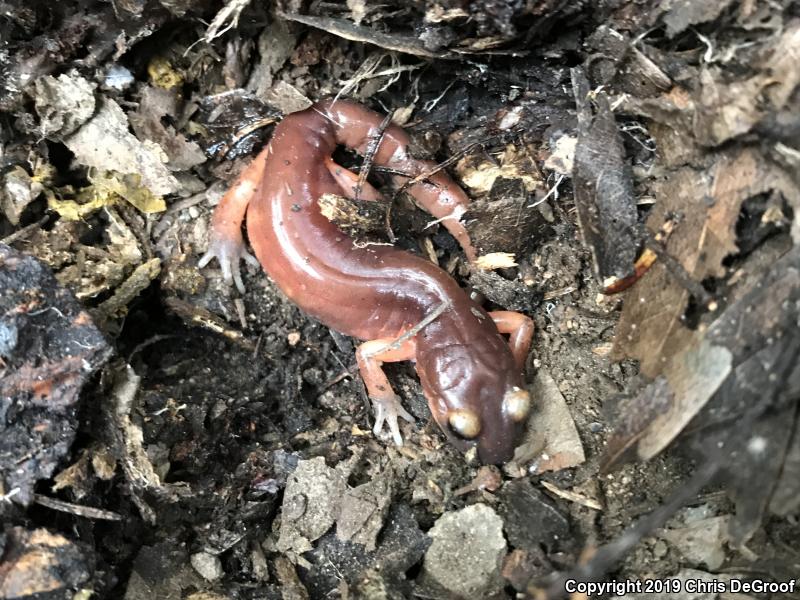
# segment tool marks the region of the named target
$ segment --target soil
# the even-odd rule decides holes
[[[608,437],[619,433],[620,410],[661,372],[640,373],[641,355],[619,349],[619,320],[626,303],[641,301],[632,293],[605,295],[608,277],[632,278],[634,264],[597,255],[629,245],[638,255],[646,243],[629,229],[607,232],[620,243],[593,246],[569,168],[556,166],[560,137],[580,138],[571,68],[583,68],[597,94],[660,99],[629,54],[612,46],[616,35],[630,48],[638,36],[649,36],[639,52],[676,88],[694,89],[706,50],[720,57],[714,77],[728,81],[761,72],[753,45],[763,50],[800,17],[793,2],[656,3],[470,2],[227,3],[189,0],[0,4],[2,75],[0,97],[0,153],[4,187],[0,241],[42,262],[85,308],[106,341],[91,377],[74,381],[64,409],[43,409],[36,422],[65,423],[62,444],[43,451],[3,447],[2,464],[22,464],[28,450],[40,459],[17,500],[0,478],[0,598],[341,598],[554,597],[554,585],[645,516],[672,501],[710,456],[681,439],[652,458],[606,469]],[[456,242],[403,195],[390,208],[395,245],[434,260],[484,299],[487,309],[521,310],[535,321],[536,331],[526,370],[528,384],[542,388],[569,427],[563,438],[532,435],[533,456],[491,472],[450,445],[435,425],[411,364],[387,365],[390,380],[417,422],[403,426],[404,447],[372,434],[373,414],[353,359],[357,341],[332,331],[293,306],[258,267],[243,266],[245,294],[225,284],[216,264],[198,270],[211,214],[222,193],[267,139],[280,115],[341,92],[395,118],[411,133],[418,153],[443,162],[476,202],[469,226],[482,254],[513,252],[516,264],[472,275]],[[731,478],[711,478],[593,577],[602,580],[761,578],[781,582],[797,577],[798,508],[770,513],[762,502],[756,526],[740,545],[715,525],[742,513]],[[694,279],[716,299],[796,246],[794,174],[782,188],[750,190],[733,211],[735,251]],[[629,191],[623,207],[643,229],[671,169],[661,122],[629,110],[614,117]],[[489,529],[482,539],[506,544],[487,559],[446,551],[445,517],[462,520],[464,546],[469,546],[469,506],[486,505],[501,519],[474,517]],[[768,127],[797,109],[797,89],[751,128],[713,147],[720,156],[738,147],[761,148],[778,143]],[[493,565],[468,594],[436,575],[449,558],[456,573],[467,565]],[[714,317],[689,289],[678,319],[702,332]],[[113,102],[123,119],[122,134],[106,122],[106,135],[85,140],[87,124]],[[560,442],[586,458],[553,470],[538,469]],[[0,329],[0,367],[34,364],[38,359],[6,346]],[[32,397],[20,395],[0,406],[5,432]],[[348,529],[342,506],[358,501],[369,518]],[[681,151],[691,160],[711,150],[694,140]],[[790,428],[785,449],[769,458],[777,469],[792,452]],[[342,149],[336,160],[355,169],[364,159]],[[758,228],[773,206],[784,207],[767,232]],[[137,178],[125,174],[122,156],[137,156]],[[392,195],[384,174],[374,168],[369,181]],[[49,299],[54,281],[27,281]],[[108,147],[111,163],[97,159],[96,146]],[[796,154],[796,137],[778,141]],[[488,474],[495,485],[473,484]]]

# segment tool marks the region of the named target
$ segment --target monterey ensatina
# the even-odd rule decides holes
[[[306,312],[333,329],[366,341],[357,348],[357,361],[376,413],[375,433],[387,424],[397,445],[402,443],[397,418],[413,419],[402,407],[381,367],[384,362],[413,360],[433,416],[449,439],[463,451],[476,444],[481,462],[500,463],[509,460],[530,410],[530,398],[523,386],[522,371],[533,333],[533,323],[527,316],[507,311],[488,313],[471,299],[446,272],[424,259],[386,245],[357,245],[319,211],[318,198],[326,193],[353,197],[358,176],[334,163],[330,156],[339,144],[364,154],[371,143],[376,144],[383,119],[376,113],[354,102],[328,100],[285,117],[276,128],[270,144],[253,161],[227,193],[213,215],[208,253],[199,262],[203,267],[213,258],[219,259],[225,279],[243,290],[238,263],[243,259],[255,261],[245,250],[240,227],[246,213],[248,235],[259,263],[283,292]],[[459,242],[471,263],[476,256],[461,218],[469,202],[463,190],[442,170],[407,189],[421,206],[439,220]],[[409,176],[393,176],[397,185],[431,170],[435,163],[414,158],[408,153],[409,137],[400,127],[392,125],[385,129],[373,162]],[[392,343],[444,305],[445,309],[432,321],[399,343]],[[380,197],[372,186],[366,186],[358,196],[366,202]],[[509,343],[500,334],[511,334]]]

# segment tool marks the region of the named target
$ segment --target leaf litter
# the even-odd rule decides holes
[[[206,8],[165,0],[158,2],[85,3],[72,15],[24,11],[9,17],[11,57],[0,77],[6,119],[0,121],[0,235],[47,264],[88,310],[124,360],[107,365],[80,398],[81,432],[53,481],[54,464],[32,476],[47,488],[31,524],[18,492],[1,503],[13,525],[53,527],[54,512],[83,524],[73,529],[88,560],[53,587],[90,586],[102,597],[251,597],[255,588],[268,597],[306,597],[496,593],[509,583],[520,593],[560,596],[556,572],[583,578],[661,576],[738,577],[760,567],[776,579],[791,571],[780,549],[798,509],[797,335],[798,152],[796,146],[798,23],[780,3],[663,2],[650,10],[638,5],[580,11],[556,2],[500,3],[484,0],[462,10],[430,1],[425,8],[361,2],[305,6],[285,1],[277,13],[244,1]],[[350,94],[404,122],[422,156],[455,161],[454,171],[475,201],[468,226],[480,245],[486,270],[469,273],[449,238],[402,197],[390,211],[395,242],[440,264],[497,308],[523,310],[535,318],[538,331],[529,365],[538,401],[524,458],[509,470],[486,472],[445,445],[431,426],[417,382],[400,367],[391,374],[421,425],[406,432],[407,444],[399,451],[373,441],[352,365],[352,343],[303,318],[255,269],[247,273],[248,295],[234,299],[192,265],[206,243],[206,214],[282,113],[304,108],[312,99]],[[451,543],[479,527],[493,540],[490,552]],[[708,512],[700,521],[669,521],[680,507],[702,501]],[[385,237],[385,211],[365,216],[346,202],[338,208],[361,219]],[[95,519],[122,514],[126,525],[103,525],[106,547],[93,546]],[[0,537],[0,548],[22,548],[36,528]],[[362,178],[379,187],[383,176],[366,161]],[[631,286],[620,296],[604,296],[612,279]],[[100,22],[123,24],[116,37],[101,35]],[[360,168],[357,157],[341,156],[348,168]],[[59,412],[49,423],[72,423]]]

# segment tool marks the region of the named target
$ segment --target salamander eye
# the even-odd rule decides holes
[[[481,427],[479,418],[475,413],[467,409],[454,409],[448,413],[448,421],[450,426],[454,433],[463,438],[468,439],[473,439],[479,435]]]
[[[530,394],[525,390],[515,386],[505,394],[503,401],[503,410],[509,417],[513,421],[518,423],[526,419],[530,411]]]

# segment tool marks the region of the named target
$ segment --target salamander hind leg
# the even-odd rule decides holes
[[[511,311],[494,311],[489,313],[495,324],[499,332],[503,334],[510,334],[509,344],[516,363],[521,370],[524,366],[531,344],[534,331],[534,323],[532,319],[520,313]]]
[[[327,168],[341,189],[345,197],[355,200],[378,201],[383,200],[382,194],[368,182],[364,181],[356,195],[359,181],[359,175],[343,167],[337,163],[329,156],[325,156],[324,161]]]
[[[373,431],[376,435],[381,432],[386,422],[396,445],[402,446],[402,437],[399,430],[398,417],[410,422],[414,422],[414,418],[403,408],[398,397],[394,392],[382,368],[384,362],[399,362],[413,359],[416,351],[416,343],[412,340],[406,340],[397,347],[392,346],[396,339],[390,338],[366,341],[360,345],[356,352],[357,362],[375,412],[375,423]]]

